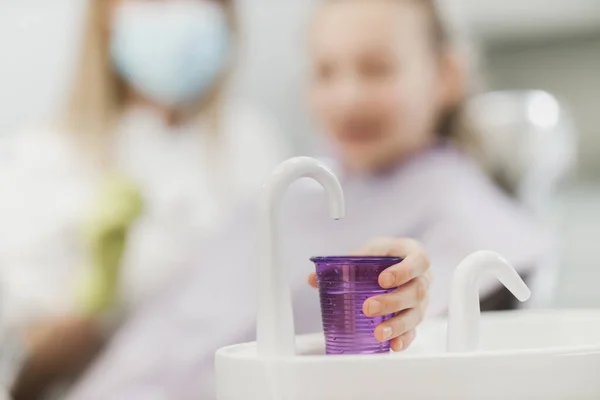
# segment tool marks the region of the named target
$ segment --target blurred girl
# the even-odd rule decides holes
[[[349,182],[369,182],[370,187],[388,195],[388,218],[393,220],[390,233],[421,239],[430,253],[435,281],[432,291],[431,314],[439,314],[445,311],[452,267],[471,251],[484,248],[502,252],[525,276],[534,268],[544,254],[545,242],[526,214],[489,179],[478,165],[478,134],[469,125],[463,110],[469,87],[466,65],[438,9],[434,0],[341,0],[325,1],[317,14],[312,35],[313,81],[310,94],[311,104],[329,139],[334,157]],[[503,299],[492,295],[498,283],[486,280],[482,285],[482,294],[489,298],[491,308],[511,308]],[[364,193],[359,203],[363,210],[373,206],[373,195]]]

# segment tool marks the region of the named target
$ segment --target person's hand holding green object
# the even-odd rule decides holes
[[[82,313],[87,316],[98,316],[111,309],[115,304],[118,290],[119,272],[126,246],[127,236],[129,229],[142,212],[143,206],[142,196],[134,183],[119,175],[111,175],[106,180],[101,188],[100,193],[93,207],[90,217],[86,222],[83,230],[90,253],[91,268],[90,274],[85,281],[78,296],[79,306]]]

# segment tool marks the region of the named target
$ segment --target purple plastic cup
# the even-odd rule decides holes
[[[374,336],[374,331],[377,326],[394,315],[389,315],[382,317],[369,318],[363,312],[363,306],[366,299],[394,291],[381,288],[378,282],[379,275],[388,268],[401,262],[402,258],[390,257],[318,257],[310,259],[316,264],[317,279],[319,290],[323,325],[326,342],[326,355],[357,354],[375,354],[386,353],[390,351],[390,341],[381,343]]]

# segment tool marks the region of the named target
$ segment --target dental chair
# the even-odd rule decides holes
[[[531,211],[540,224],[546,227],[555,241],[552,252],[527,280],[534,295],[525,306],[531,308],[548,308],[553,306],[557,286],[563,259],[561,248],[561,223],[563,216],[558,195],[560,188],[568,182],[574,174],[577,161],[577,134],[566,109],[553,95],[542,91],[500,91],[487,93],[473,97],[467,106],[469,117],[482,134],[481,143],[483,164],[500,185]]]

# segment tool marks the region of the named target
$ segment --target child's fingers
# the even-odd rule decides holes
[[[390,344],[393,351],[398,352],[406,350],[412,343],[416,337],[416,330],[414,329],[396,338],[391,340]]]
[[[371,317],[383,316],[403,311],[420,305],[427,298],[429,282],[423,277],[418,277],[393,292],[371,298],[366,301],[363,305],[363,311],[366,316]]]
[[[308,278],[308,282],[313,288],[317,288],[318,286],[317,282],[316,273],[315,274],[314,272],[310,274]]]
[[[389,268],[380,275],[379,279],[379,283],[382,288],[390,289],[399,287],[427,273],[430,267],[429,261],[426,254],[424,252],[410,254],[402,262]]]
[[[390,341],[390,340],[401,337],[407,333],[417,328],[422,320],[422,314],[420,308],[414,308],[398,314],[389,320],[379,325],[374,332],[375,338],[380,342]]]

